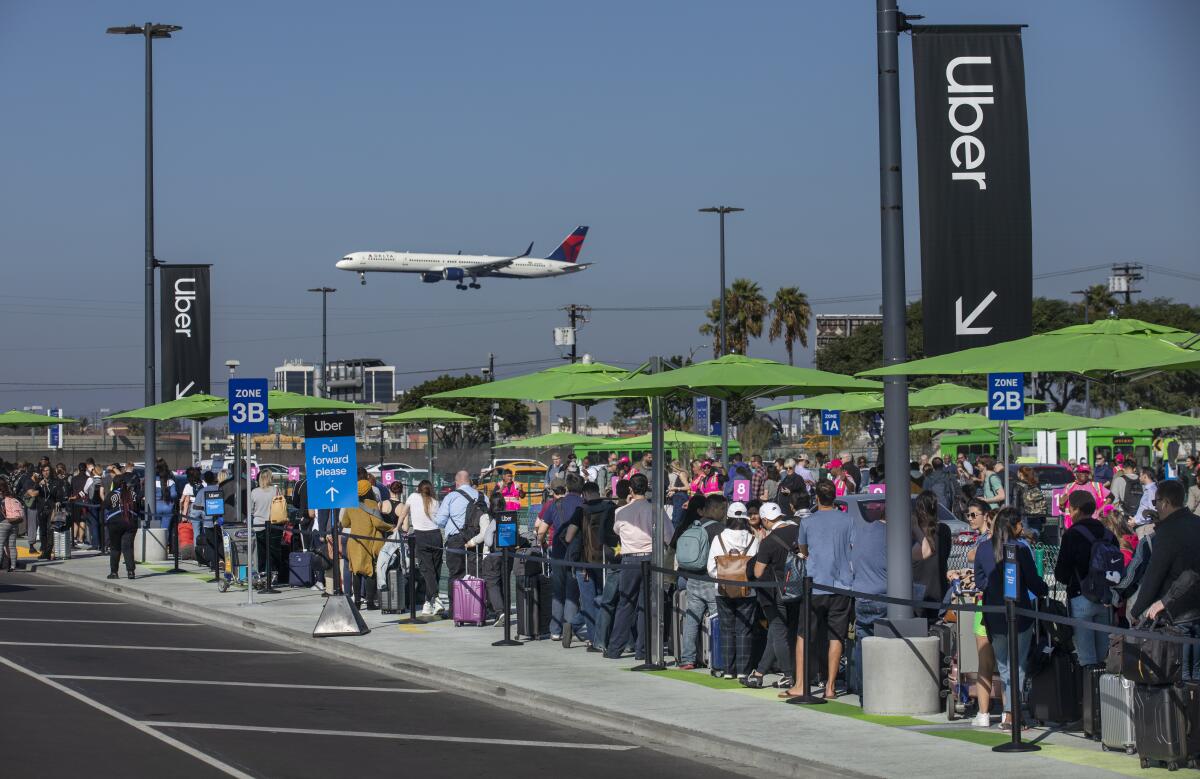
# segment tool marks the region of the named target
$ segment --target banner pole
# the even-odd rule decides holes
[[[251,496],[253,479],[251,479],[249,474],[252,446],[252,435],[245,434],[245,453],[244,462],[246,474],[246,487],[247,541],[247,569],[246,580],[248,596],[247,605],[255,605],[253,576],[256,568],[255,562],[255,543],[253,517],[251,509]]]

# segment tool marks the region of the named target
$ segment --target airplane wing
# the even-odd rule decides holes
[[[523,254],[490,263],[474,266],[469,269],[465,269],[470,275],[477,276],[485,276],[493,272],[498,271],[513,264],[517,260],[528,256],[532,253],[533,243],[531,243]]]

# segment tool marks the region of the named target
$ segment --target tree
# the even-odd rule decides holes
[[[440,436],[444,446],[476,446],[488,442],[491,436],[489,421],[492,411],[492,403],[496,403],[500,435],[505,436],[520,436],[528,432],[528,411],[524,404],[516,400],[463,399],[431,400],[429,404],[446,410],[469,415],[477,418],[475,423],[445,425]],[[484,383],[483,377],[476,375],[451,376],[443,375],[417,385],[405,392],[398,404],[398,412],[409,411],[426,404],[426,396],[437,393]]]
[[[768,310],[768,302],[758,284],[747,279],[736,279],[725,292],[726,316],[726,353],[747,354],[749,339],[761,337]],[[700,333],[713,338],[714,356],[719,356],[720,311],[718,299],[713,299],[707,314],[708,321],[699,328]]]
[[[811,308],[805,293],[793,286],[778,289],[769,307],[771,321],[768,337],[771,342],[783,339],[789,365],[794,365],[794,346],[797,341],[803,347],[808,347],[808,333],[811,317]]]

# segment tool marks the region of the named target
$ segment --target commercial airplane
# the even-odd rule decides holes
[[[589,267],[591,263],[577,263],[588,230],[588,226],[579,226],[565,238],[555,251],[546,258],[531,257],[533,242],[522,255],[508,257],[480,255],[418,253],[397,251],[355,252],[348,254],[335,264],[338,269],[358,272],[362,285],[366,283],[366,272],[419,273],[423,283],[434,283],[444,280],[455,281],[457,290],[480,289],[479,279],[485,277],[510,278],[544,278],[564,275],[581,271]]]

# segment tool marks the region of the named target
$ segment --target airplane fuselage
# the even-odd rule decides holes
[[[542,278],[559,276],[580,271],[588,267],[589,263],[575,263],[530,257],[512,258],[499,256],[382,251],[352,252],[336,263],[336,268],[361,273],[391,272],[421,274],[429,281],[435,276],[448,280],[459,280],[476,277],[474,271],[478,270],[478,277],[523,278]],[[510,263],[501,268],[494,267],[511,259]]]

